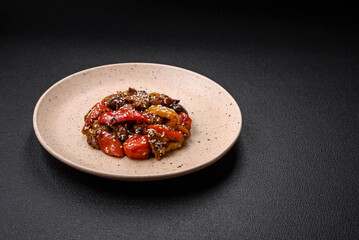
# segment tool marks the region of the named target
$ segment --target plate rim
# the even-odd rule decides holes
[[[33,126],[35,134],[41,145],[54,157],[65,164],[80,171],[103,178],[126,181],[152,181],[173,178],[189,174],[200,170],[214,163],[224,156],[234,145],[237,141],[242,130],[243,120],[241,111],[237,102],[229,92],[213,80],[199,73],[180,67],[159,63],[137,62],[125,62],[123,63],[116,63],[97,66],[85,69],[66,76],[55,83],[42,94],[35,106],[33,114]],[[157,174],[143,175],[128,175],[109,173],[89,168],[85,166],[82,166],[59,154],[48,145],[41,135],[37,123],[38,114],[40,107],[46,96],[51,90],[55,88],[63,82],[67,81],[73,76],[92,70],[114,66],[118,66],[121,65],[148,65],[161,66],[189,72],[190,73],[202,77],[216,85],[223,91],[227,93],[234,102],[236,107],[238,108],[239,118],[239,126],[235,135],[230,144],[226,146],[227,147],[212,159],[196,166],[186,169],[180,171]]]

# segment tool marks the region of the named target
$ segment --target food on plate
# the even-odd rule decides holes
[[[125,91],[119,91],[116,93],[108,96],[93,106],[84,118],[85,123],[81,133],[86,134],[88,144],[96,149],[100,149],[106,154],[111,156],[122,157],[126,156],[133,159],[147,159],[153,156],[160,160],[164,157],[167,152],[181,148],[185,140],[190,137],[191,125],[192,121],[184,107],[179,104],[180,100],[173,99],[165,94],[155,93],[147,93],[144,91],[138,91],[132,87]]]

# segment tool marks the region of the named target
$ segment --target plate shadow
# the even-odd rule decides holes
[[[207,191],[220,185],[232,176],[235,169],[241,168],[242,156],[242,141],[241,136],[228,153],[212,165],[198,171],[182,176],[175,178],[155,181],[139,182],[131,182],[106,179],[91,175],[72,168],[58,160],[46,151],[37,140],[33,132],[28,138],[26,152],[27,161],[35,176],[42,178],[51,178],[61,187],[65,188],[64,192],[73,192],[67,188],[74,188],[73,191],[79,192],[89,195],[84,189],[114,198],[120,198],[124,197],[131,198],[154,199],[163,198],[171,198],[199,194]],[[50,180],[44,179],[48,185]]]

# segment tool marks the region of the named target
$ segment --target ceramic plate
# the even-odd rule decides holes
[[[56,83],[41,96],[34,110],[33,121],[34,128],[37,138],[46,150],[55,157],[66,164],[79,170],[102,177],[121,180],[138,181],[154,180],[170,178],[190,173],[203,168],[213,163],[219,159],[234,145],[240,134],[242,123],[242,118],[240,110],[236,102],[230,94],[218,84],[206,77],[191,71],[177,67],[167,65],[147,63],[123,63],[119,64],[107,65],[84,70],[69,76]],[[111,157],[98,150],[94,150],[87,144],[86,137],[81,132],[84,122],[84,116],[93,105],[105,97],[119,90],[125,90],[131,87],[144,91],[163,93],[175,99],[179,99],[188,112],[193,121],[192,125],[191,136],[181,149],[170,152],[160,161],[154,158],[147,160],[133,160],[126,157],[122,158]]]

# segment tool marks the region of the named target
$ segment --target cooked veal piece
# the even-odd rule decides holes
[[[144,91],[138,91],[132,87],[125,91],[119,91],[115,94],[109,95],[92,107],[85,117],[85,124],[82,131],[87,137],[88,144],[94,148],[100,149],[108,155],[120,157],[127,156],[133,159],[146,159],[153,156],[160,160],[165,156],[166,152],[182,147],[184,140],[190,136],[191,124],[192,121],[184,107],[179,104],[179,100],[173,99],[166,95],[157,93],[152,93],[148,94]]]

